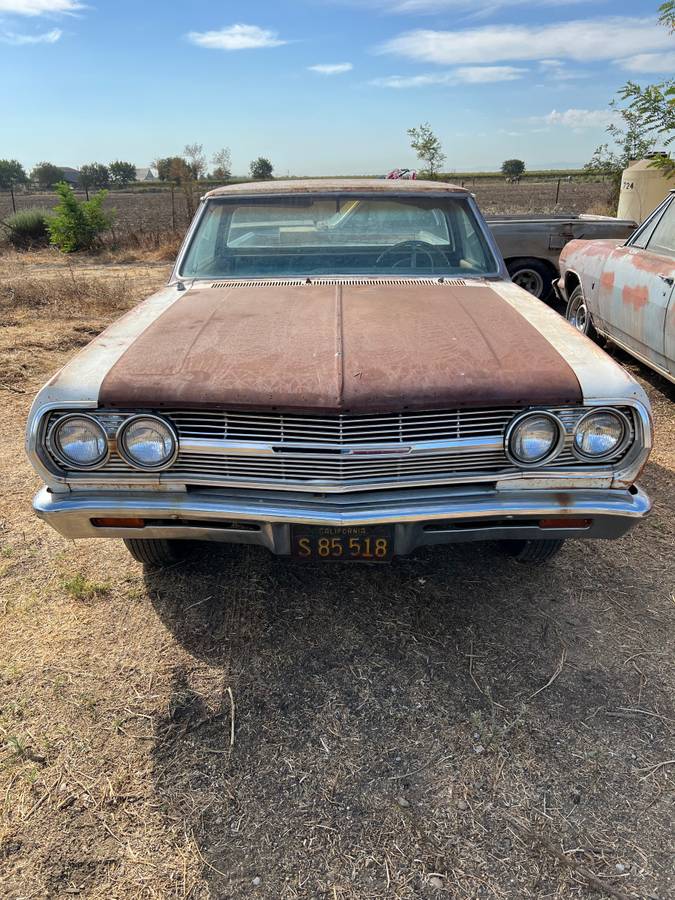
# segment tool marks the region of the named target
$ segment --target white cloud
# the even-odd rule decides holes
[[[564,81],[581,79],[588,77],[588,73],[576,70],[570,70],[562,61],[554,59],[545,59],[539,61],[539,69],[548,79],[552,79],[556,81]]]
[[[191,32],[186,36],[192,43],[205,48],[232,51],[246,49],[264,48],[280,46],[288,42],[279,39],[277,32],[251,25],[237,24],[216,31],[200,32]]]
[[[54,29],[48,32],[34,35],[12,33],[14,32],[0,32],[0,42],[17,46],[41,44],[52,44],[58,41],[62,35],[61,29]]]
[[[672,74],[675,70],[675,51],[669,51],[660,53],[644,53],[635,55],[618,61],[619,65],[628,71],[640,73],[659,73]]]
[[[34,16],[54,14],[72,13],[84,8],[84,5],[74,0],[0,0],[0,13],[5,13],[30,16]]]
[[[537,121],[543,121],[549,125],[556,125],[576,129],[605,127],[617,118],[617,113],[611,110],[594,110],[570,108],[564,111],[553,110]]]
[[[526,6],[535,8],[576,5],[592,2],[594,0],[351,0],[351,5],[362,6],[365,2],[370,6],[394,14],[413,14],[436,13],[446,11],[453,12],[471,10],[477,17],[505,7]],[[343,2],[350,2],[350,0],[343,0]]]
[[[369,84],[378,87],[401,89],[420,87],[437,84],[442,84],[455,83],[454,79],[451,81],[449,75],[439,74],[434,75],[426,74],[424,75],[408,76],[394,75],[381,77],[371,80]]]
[[[467,83],[487,83],[505,81],[512,81],[521,78],[526,71],[526,69],[509,66],[468,66],[458,68],[455,71],[459,81]]]
[[[455,85],[461,83],[470,83],[474,84],[510,81],[520,78],[528,70],[509,66],[472,66],[470,67],[462,67],[446,72],[431,73],[409,76],[394,75],[377,78],[371,81],[370,84],[379,87],[399,89],[413,88],[434,85]]]
[[[353,69],[353,65],[350,63],[341,63],[337,64],[319,64],[307,67],[309,70],[323,75],[337,75],[347,73]]]
[[[489,60],[493,62],[560,58],[580,61],[618,59],[640,52],[658,50],[668,47],[672,39],[668,32],[652,18],[609,17],[601,19],[570,21],[541,26],[515,25],[491,26],[455,31],[441,31],[421,29],[403,33],[377,48],[380,53],[391,54],[418,61],[443,65],[480,63]]]

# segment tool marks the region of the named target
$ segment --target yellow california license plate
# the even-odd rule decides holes
[[[291,552],[294,557],[307,560],[387,562],[392,559],[394,546],[394,527],[390,525],[356,526],[342,527],[292,525],[291,530]]]

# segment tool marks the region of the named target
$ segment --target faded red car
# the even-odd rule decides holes
[[[560,259],[561,276],[557,284],[558,292],[566,303],[566,318],[577,330],[588,336],[600,335],[610,340],[670,381],[675,383],[675,190],[667,198],[625,243],[613,240],[571,241],[563,250]]]
[[[256,544],[303,560],[384,561],[422,545],[494,540],[519,561],[534,563],[550,559],[566,538],[615,538],[649,514],[650,500],[635,483],[652,447],[650,413],[645,391],[624,369],[552,310],[510,280],[494,240],[469,191],[445,183],[381,179],[270,182],[222,187],[204,197],[167,285],[97,337],[42,389],[33,405],[27,429],[28,455],[45,484],[34,500],[35,512],[68,538],[122,538],[136,559],[155,566],[171,562],[194,540]]]

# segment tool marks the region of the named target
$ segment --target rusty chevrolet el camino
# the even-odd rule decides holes
[[[560,261],[561,276],[556,289],[567,304],[567,320],[582,333],[591,336],[600,335],[610,340],[675,384],[675,191],[672,191],[629,240],[573,241],[563,249]]]
[[[425,544],[494,540],[521,562],[544,562],[569,538],[615,538],[648,514],[651,501],[635,484],[651,447],[650,410],[643,389],[599,348],[549,308],[510,281],[499,252],[469,192],[437,182],[321,180],[238,185],[214,190],[203,199],[166,287],[139,305],[94,340],[43,388],[34,402],[27,429],[28,456],[45,484],[33,503],[38,514],[65,536],[121,538],[138,561],[159,566],[179,557],[188,539],[259,544],[278,554],[314,559],[385,561]]]

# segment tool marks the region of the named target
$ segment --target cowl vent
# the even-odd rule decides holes
[[[460,279],[430,278],[360,278],[319,277],[315,278],[298,279],[232,280],[213,282],[209,287],[218,289],[247,287],[318,286],[334,285],[339,286],[372,286],[385,285],[404,286],[408,285],[447,286],[466,286],[470,283]],[[479,285],[479,280],[471,283]]]

